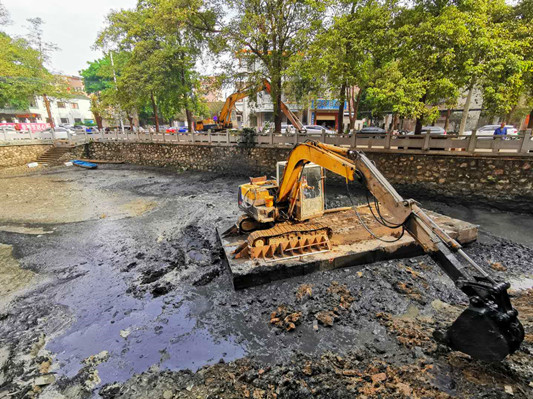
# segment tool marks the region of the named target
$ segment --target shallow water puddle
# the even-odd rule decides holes
[[[212,336],[207,325],[191,315],[197,305],[192,299],[170,294],[163,297],[153,298],[149,296],[139,299],[126,293],[127,285],[105,265],[93,266],[93,270],[57,290],[56,297],[57,301],[75,311],[75,322],[64,334],[51,340],[47,346],[48,350],[56,353],[55,361],[60,365],[59,374],[68,377],[74,377],[82,367],[81,360],[104,350],[110,353],[109,359],[98,366],[99,374],[103,384],[118,381],[125,381],[135,373],[141,373],[153,365],[172,370],[188,369],[195,370],[205,365],[214,363],[222,359],[229,361],[242,357],[246,354],[245,347],[236,343],[235,336],[229,335],[221,340]]]

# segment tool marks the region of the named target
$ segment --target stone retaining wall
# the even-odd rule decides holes
[[[23,144],[17,145],[0,146],[0,168],[18,166],[26,164],[34,161],[43,153],[53,146],[50,144]]]
[[[418,198],[428,196],[461,197],[461,201],[482,202],[501,208],[533,212],[533,176],[530,158],[477,156],[412,155],[371,152],[367,154],[402,195]],[[277,161],[287,159],[291,148],[263,147],[250,148],[195,144],[113,143],[102,143],[94,142],[87,145],[85,150],[91,159],[122,160],[128,163],[157,166],[167,166],[247,176],[255,176],[264,174],[271,176],[275,174],[275,165]],[[335,181],[335,178],[329,177],[327,181]]]

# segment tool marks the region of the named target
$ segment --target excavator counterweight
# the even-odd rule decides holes
[[[469,305],[446,332],[436,331],[434,335],[436,339],[452,348],[484,361],[500,361],[517,350],[524,338],[524,330],[518,318],[518,312],[513,308],[507,291],[510,287],[508,283],[495,281],[488,273],[464,252],[461,244],[455,239],[413,200],[406,200],[401,197],[373,163],[361,152],[325,144],[315,141],[308,141],[294,147],[276,180],[257,178],[239,187],[239,207],[245,212],[236,225],[224,233],[222,237],[240,234],[248,237],[232,251],[232,257],[266,261],[290,259],[306,256],[316,257],[323,252],[334,250],[336,244],[330,241],[331,231],[334,226],[326,223],[338,224],[324,214],[333,211],[324,209],[324,193],[322,168],[344,177],[347,181],[359,181],[374,199],[373,207],[369,202],[367,220],[371,214],[383,229],[389,229],[392,240],[385,242],[390,244],[401,240],[405,231],[427,253],[431,255],[437,264],[469,299]],[[373,233],[358,208],[353,206],[356,216],[351,234],[368,233],[378,240],[385,241]]]

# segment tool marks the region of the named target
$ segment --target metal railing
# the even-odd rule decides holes
[[[270,132],[255,135],[253,144],[259,146],[291,147],[311,139],[319,140],[325,143],[345,147],[360,149],[370,152],[377,151],[381,152],[408,153],[442,153],[450,155],[460,155],[487,154],[533,156],[533,141],[531,128],[516,135],[502,136],[477,136],[474,130],[471,135],[460,136],[456,134],[439,135],[441,134],[401,135],[373,133],[365,134],[358,133],[348,134],[329,134],[324,131],[317,134],[303,134],[299,133],[277,134]],[[102,131],[90,133],[84,132],[73,134],[62,132],[54,135],[50,132],[37,132],[29,133],[11,132],[0,129],[0,144],[53,143],[57,145],[77,145],[90,142],[127,142],[150,143],[185,144],[238,145],[242,143],[244,137],[238,132],[233,131],[215,132],[168,133],[136,132],[115,130],[106,132]]]

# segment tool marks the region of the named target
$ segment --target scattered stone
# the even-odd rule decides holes
[[[501,264],[503,263],[497,262],[492,262],[490,265],[493,270],[500,271],[506,271],[507,269],[506,267]]]
[[[286,305],[279,305],[275,311],[271,313],[270,318],[270,323],[281,329],[283,329],[287,331],[291,331],[295,329],[297,325],[301,324],[301,317],[302,313],[294,311],[294,310]]]
[[[131,331],[129,328],[128,329],[122,330],[120,332],[120,336],[125,339],[130,335]]]
[[[515,396],[514,395],[514,394],[512,386],[508,385],[505,385],[504,389],[507,394]]]
[[[39,367],[39,372],[42,374],[47,374],[49,371],[51,364],[51,360],[47,360],[43,362],[42,362]]]
[[[296,297],[300,301],[306,298],[311,298],[312,296],[312,287],[314,287],[310,284],[302,284],[297,288]]]
[[[351,294],[351,293],[345,284],[341,285],[336,281],[333,281],[327,291],[329,293],[333,295],[335,299],[339,299],[339,306],[344,309],[349,309],[352,303],[355,299]]]
[[[53,384],[51,383],[55,382],[55,376],[52,374],[47,374],[35,378],[34,383],[34,385],[39,386],[43,386]]]
[[[356,370],[350,369],[348,370],[343,370],[342,374],[345,376],[359,376],[362,374]]]
[[[411,397],[412,390],[411,389],[409,385],[401,382],[397,382],[396,385],[397,390],[402,394],[407,397]]]
[[[375,383],[379,383],[384,381],[388,378],[387,377],[386,373],[379,373],[371,376],[372,382]]]
[[[318,320],[314,319],[316,320],[313,320],[313,329],[316,331],[318,331],[319,327],[318,326]]]
[[[109,358],[109,352],[105,350],[95,355],[90,356],[82,361],[87,366],[96,366],[108,360]]]
[[[316,319],[323,325],[329,327],[333,326],[335,318],[335,314],[331,311],[321,311],[315,315]]]
[[[163,396],[164,399],[171,399],[173,396],[173,392],[169,390],[165,390],[167,391],[164,391]]]

